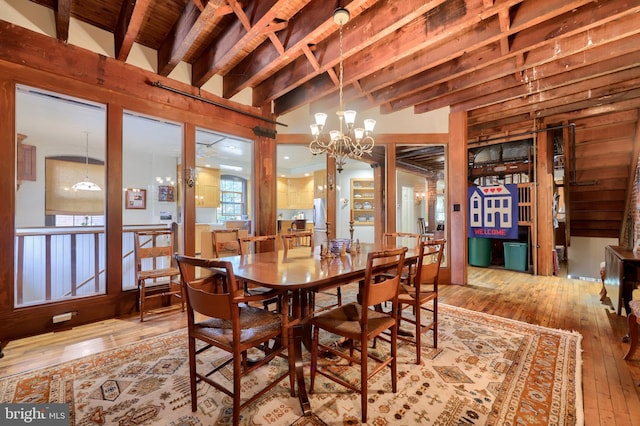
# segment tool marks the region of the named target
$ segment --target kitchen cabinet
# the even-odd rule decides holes
[[[277,183],[277,207],[279,210],[284,209],[294,209],[298,210],[311,209],[313,208],[314,191],[314,181],[313,177],[304,177],[302,178],[278,178]]]
[[[36,147],[32,145],[28,145],[23,143],[26,136],[22,134],[18,134],[17,151],[17,160],[16,169],[18,185],[23,181],[36,181]]]
[[[196,207],[215,208],[220,207],[220,173],[219,169],[215,169],[204,167],[197,167],[197,178],[195,187],[196,201]]]
[[[314,198],[326,198],[327,188],[327,174],[326,170],[320,170],[314,172],[313,182],[314,186]]]
[[[277,178],[277,210],[289,209],[288,183],[288,179],[284,178]]]
[[[211,227],[207,224],[195,224],[195,252],[196,256],[201,254],[202,244],[202,233],[205,232],[209,232]]]
[[[375,206],[374,199],[375,195],[374,186],[374,180],[371,178],[351,178],[351,217],[354,222],[354,226],[369,225],[373,225],[375,218],[374,214],[375,210]]]

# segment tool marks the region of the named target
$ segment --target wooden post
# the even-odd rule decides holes
[[[552,202],[554,190],[553,169],[553,153],[552,138],[548,138],[548,132],[539,132],[537,135],[537,150],[534,154],[536,157],[536,195],[535,199],[536,203],[536,212],[537,216],[532,231],[537,237],[537,245],[534,237],[531,249],[529,250],[533,250],[534,274],[548,276],[553,275],[553,252],[555,248],[553,241],[554,230],[553,225],[553,213]]]
[[[449,251],[450,255],[451,284],[467,284],[467,258],[468,254],[467,231],[467,189],[468,185],[466,172],[468,168],[467,141],[467,111],[451,111],[449,118],[449,129],[448,182],[447,186],[449,199],[446,205],[446,214],[448,218],[446,222],[447,229],[445,233],[449,235],[447,246],[456,248]]]

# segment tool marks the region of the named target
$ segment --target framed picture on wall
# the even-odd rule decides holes
[[[126,209],[146,209],[146,189],[126,189],[126,196],[125,205]]]
[[[174,202],[174,187],[172,186],[159,186],[158,199],[158,201],[170,202]]]

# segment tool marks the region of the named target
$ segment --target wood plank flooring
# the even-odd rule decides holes
[[[640,388],[636,385],[640,378],[640,350],[628,362],[622,359],[629,345],[620,341],[627,331],[626,318],[617,316],[613,310],[600,301],[599,292],[602,286],[600,282],[581,281],[555,277],[535,277],[525,273],[494,269],[469,267],[469,286],[441,286],[439,302],[549,327],[577,331],[583,335],[583,387],[586,425],[640,425]],[[59,332],[8,342],[4,351],[6,356],[0,360],[0,377],[70,360],[173,330],[186,327],[186,318],[178,308],[161,315],[151,315],[144,323],[140,323],[138,316],[104,321]]]

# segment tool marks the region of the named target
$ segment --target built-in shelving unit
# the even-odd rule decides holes
[[[374,225],[374,216],[375,208],[374,197],[375,193],[374,188],[374,180],[371,178],[351,178],[351,217],[354,222],[354,226],[370,225]]]

